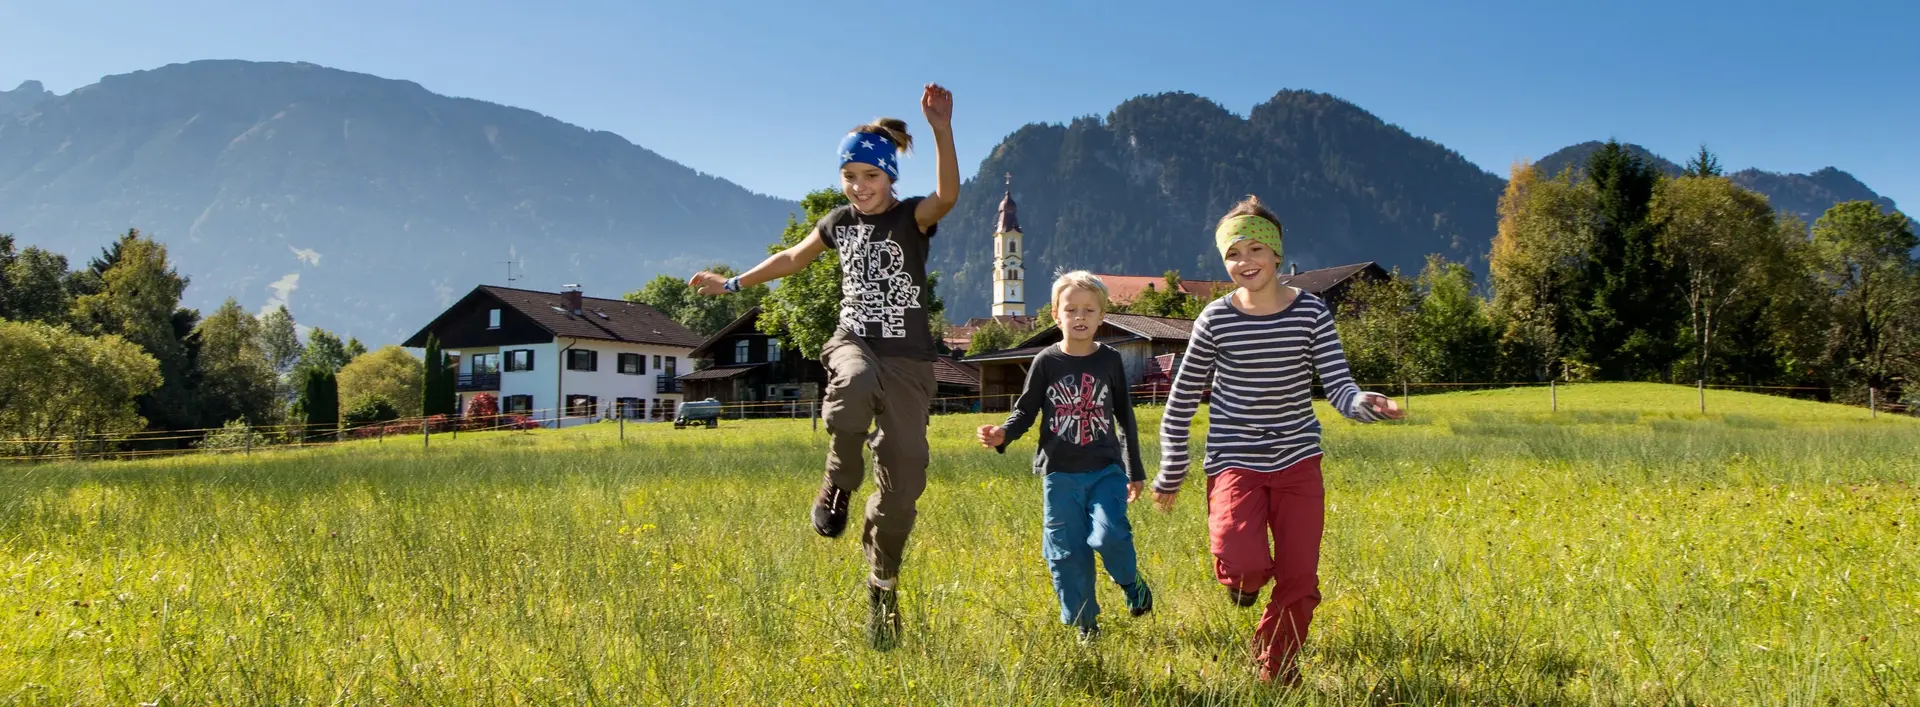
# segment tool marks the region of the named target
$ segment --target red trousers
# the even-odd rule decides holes
[[[1220,583],[1247,593],[1257,593],[1271,578],[1276,583],[1257,629],[1253,645],[1256,660],[1269,671],[1290,670],[1307,635],[1314,610],[1321,600],[1317,570],[1324,520],[1324,494],[1319,455],[1276,472],[1264,473],[1235,468],[1208,478],[1207,489],[1211,553],[1215,556],[1215,574]]]

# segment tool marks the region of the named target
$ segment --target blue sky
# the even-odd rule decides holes
[[[557,2],[547,7],[500,0],[434,3],[381,2],[271,3],[14,0],[0,4],[0,88],[35,78],[61,94],[113,74],[204,58],[304,61],[418,82],[432,91],[528,108],[585,127],[612,131],[671,158],[761,192],[792,198],[834,181],[833,147],[844,129],[879,114],[903,116],[926,138],[917,103],[919,85],[936,80],[954,90],[961,171],[970,177],[991,146],[1020,125],[1102,114],[1135,95],[1180,89],[1206,96],[1241,114],[1282,88],[1311,89],[1339,95],[1504,177],[1509,163],[1589,139],[1620,138],[1680,161],[1705,141],[1728,167],[1803,172],[1831,165],[1847,170],[1909,211],[1920,210],[1920,41],[1920,9],[1886,2],[1616,2],[1575,7],[1545,2],[1482,2],[1467,10],[1429,2],[864,2]],[[917,194],[932,188],[933,154],[927,148],[908,162],[902,190]]]

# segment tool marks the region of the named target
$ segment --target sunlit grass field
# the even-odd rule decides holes
[[[999,456],[970,440],[989,414],[935,417],[931,479],[903,574],[904,642],[890,653],[866,647],[858,528],[836,541],[816,537],[806,521],[827,441],[804,420],[727,421],[715,430],[636,425],[548,431],[401,438],[321,449],[135,462],[0,468],[0,703],[19,704],[1529,704],[1918,704],[1920,693],[1920,421],[1807,402],[1711,390],[1703,417],[1693,388],[1625,384],[1561,387],[1557,414],[1540,388],[1414,397],[1405,423],[1356,426],[1325,410],[1329,513],[1321,570],[1324,593],[1299,690],[1258,686],[1245,648],[1259,609],[1235,609],[1211,577],[1200,482],[1192,482],[1171,515],[1133,506],[1142,570],[1157,591],[1157,612],[1129,619],[1117,588],[1102,583],[1104,637],[1084,647],[1061,625],[1040,550],[1040,483],[1029,471],[1030,439]],[[1154,459],[1159,409],[1142,407],[1143,441]]]

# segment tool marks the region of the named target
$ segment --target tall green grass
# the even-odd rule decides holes
[[[1548,414],[1544,389],[1414,397],[1409,422],[1358,427],[1326,413],[1328,524],[1321,568],[1324,597],[1308,648],[1305,688],[1289,691],[1255,684],[1246,646],[1258,611],[1233,608],[1211,578],[1200,482],[1191,483],[1172,515],[1133,507],[1142,569],[1159,596],[1155,614],[1128,619],[1117,588],[1101,586],[1106,636],[1084,647],[1060,624],[1039,547],[1040,483],[1028,472],[1030,441],[999,456],[969,441],[986,415],[935,418],[932,477],[903,576],[907,639],[891,653],[866,648],[857,530],[836,541],[815,537],[806,520],[827,440],[805,421],[729,421],[716,430],[629,425],[624,446],[612,424],[559,432],[435,436],[425,452],[418,436],[297,452],[0,470],[0,702],[27,704],[691,703],[872,704],[1916,704],[1920,689],[1920,423],[1853,409],[1710,390],[1704,417],[1692,388],[1600,384],[1560,389],[1561,412]],[[1142,408],[1150,460],[1159,411]]]

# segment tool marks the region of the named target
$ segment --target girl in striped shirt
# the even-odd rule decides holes
[[[1317,569],[1324,519],[1324,496],[1320,464],[1320,425],[1312,408],[1312,377],[1317,373],[1333,407],[1345,417],[1364,423],[1404,416],[1389,397],[1361,391],[1351,379],[1328,305],[1315,295],[1275,282],[1283,251],[1280,219],[1251,195],[1219,221],[1214,238],[1236,290],[1207,306],[1195,321],[1186,356],[1179,367],[1161,425],[1162,466],[1154,485],[1156,507],[1170,511],[1189,466],[1189,427],[1203,391],[1211,392],[1204,463],[1211,548],[1217,578],[1238,606],[1251,607],[1270,578],[1276,584],[1256,631],[1254,644],[1261,680],[1298,684],[1297,656],[1320,598]]]

